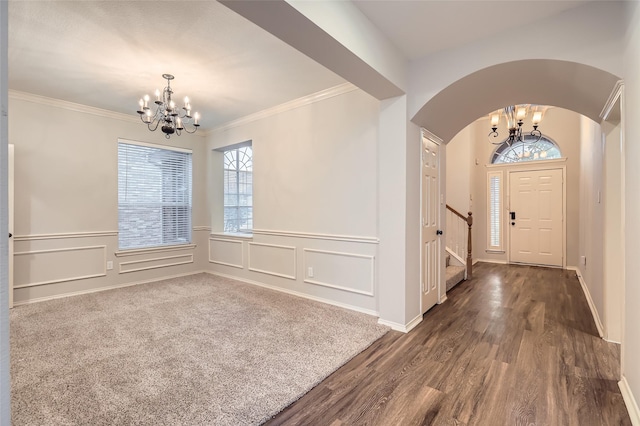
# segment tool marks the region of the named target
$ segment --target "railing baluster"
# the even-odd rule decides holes
[[[461,258],[464,256],[464,252],[466,251],[466,265],[467,279],[472,278],[472,227],[473,221],[472,212],[468,212],[466,217],[448,205],[446,205],[447,211],[447,215],[445,219],[447,224],[448,234],[453,234],[447,236],[446,242],[449,247],[453,249],[457,256]],[[467,235],[466,248],[462,237],[464,230],[464,223],[467,227]]]

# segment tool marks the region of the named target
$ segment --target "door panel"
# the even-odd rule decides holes
[[[536,264],[554,266],[563,266],[563,224],[564,216],[563,207],[564,203],[563,172],[561,168],[551,170],[514,172],[510,172],[510,211],[515,213],[515,219],[510,221],[510,262]]]
[[[421,304],[423,314],[438,302],[438,285],[440,274],[439,268],[440,262],[440,243],[437,232],[440,223],[439,218],[439,148],[438,144],[423,137],[422,168],[422,251],[423,255],[422,264]]]

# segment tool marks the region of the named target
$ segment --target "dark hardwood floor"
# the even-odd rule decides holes
[[[599,337],[585,298],[574,272],[547,268],[485,264],[480,263],[474,270],[474,279],[461,283],[448,293],[448,300],[425,314],[424,321],[408,334],[391,331],[322,382],[299,400],[269,421],[268,425],[522,425],[632,425],[616,382],[619,378],[619,346],[605,342]]]

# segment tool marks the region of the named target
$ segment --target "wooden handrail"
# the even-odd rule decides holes
[[[466,265],[467,279],[472,278],[472,229],[473,221],[472,212],[468,212],[468,216],[465,216],[447,204],[446,208],[454,214],[466,222],[468,226],[467,251]]]
[[[456,215],[462,219],[466,221],[467,220],[467,216],[464,215],[459,212],[453,208],[449,205],[447,203],[446,208]]]

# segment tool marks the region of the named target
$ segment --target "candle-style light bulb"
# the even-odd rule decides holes
[[[195,126],[199,126],[199,123],[198,122],[200,118],[200,116],[198,112],[196,112],[194,116],[194,124]]]
[[[516,113],[516,117],[518,121],[523,121],[526,116],[527,112],[527,108],[524,106],[518,106],[517,109]]]
[[[172,100],[171,102],[170,100],[169,107],[171,110],[175,109],[175,102]]]
[[[500,113],[495,113],[491,115],[491,125],[492,127],[496,127],[499,125],[500,117]]]
[[[190,98],[186,97],[184,99],[184,108],[187,109],[188,109],[189,105],[189,99]]]
[[[146,110],[148,107],[149,95],[147,94],[145,94],[143,100],[144,98],[144,104],[143,106]]]
[[[542,113],[541,111],[537,111],[533,113],[532,120],[532,124],[535,125],[539,125],[542,119]]]
[[[159,102],[160,100],[160,93],[159,89],[156,89],[155,91],[156,101]]]

